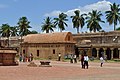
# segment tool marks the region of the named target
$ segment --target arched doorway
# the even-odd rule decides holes
[[[100,56],[104,57],[104,52],[103,48],[100,48],[99,53],[99,57],[102,57]]]
[[[79,50],[77,46],[74,46],[76,56],[79,57]]]
[[[93,48],[92,51],[92,55],[93,57],[97,57],[97,52],[96,48]]]
[[[116,48],[112,51],[114,51],[113,54],[113,58],[119,58],[119,53],[118,48]]]
[[[106,53],[108,61],[109,60],[111,59],[111,52],[110,48],[107,48]]]

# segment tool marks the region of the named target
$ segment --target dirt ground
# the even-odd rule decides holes
[[[100,67],[100,63],[98,62],[89,62],[89,68],[87,69],[82,69],[80,63],[81,62],[70,64],[72,63],[66,62],[59,61],[61,62],[55,61],[51,61],[51,63],[52,67],[39,67],[40,64],[38,60],[33,61],[39,66],[37,67],[28,67],[29,62],[20,62],[18,66],[0,66],[0,80],[120,80],[120,62],[112,63],[105,62],[103,65],[103,67]]]

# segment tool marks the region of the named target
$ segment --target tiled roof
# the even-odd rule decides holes
[[[24,42],[25,44],[26,42],[29,43],[55,43],[58,42],[56,43],[60,42],[73,42],[73,38],[70,39],[72,40],[68,41],[66,38],[67,36],[71,36],[72,37],[72,34],[69,32],[58,32],[54,33],[49,33],[35,34],[30,34],[24,37],[23,36]]]

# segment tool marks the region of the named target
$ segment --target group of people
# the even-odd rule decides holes
[[[70,57],[70,63],[77,63],[77,58],[76,54],[71,54]]]
[[[21,53],[19,56],[19,61],[22,62],[31,62],[33,59],[33,54],[31,52],[30,55],[28,57],[24,54],[22,55]]]
[[[86,69],[85,68],[86,66],[88,70],[88,62],[89,58],[88,58],[87,54],[82,55],[84,54],[82,54],[81,57],[81,62],[82,68]]]
[[[88,65],[89,56],[88,58],[87,54],[85,54],[83,55],[82,53],[81,58],[81,64],[83,69],[85,69],[85,66],[88,70],[89,63]],[[104,59],[101,55],[100,60],[100,65],[102,68],[104,61]]]

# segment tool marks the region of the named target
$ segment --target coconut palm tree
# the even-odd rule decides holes
[[[19,35],[18,32],[18,26],[13,26],[15,27],[11,27],[11,36],[18,36]]]
[[[85,23],[85,20],[83,16],[86,14],[84,14],[80,15],[80,11],[79,10],[75,10],[75,12],[74,10],[75,16],[71,16],[73,25],[74,26],[72,27],[77,29],[77,33],[79,33],[79,28],[81,28],[82,29]]]
[[[43,28],[41,29],[43,32],[46,31],[46,33],[49,33],[49,31],[53,32],[52,31],[54,32],[53,28],[55,28],[55,27],[50,17],[45,17],[47,18],[43,20],[45,21],[41,27]]]
[[[9,46],[9,38],[11,34],[11,28],[9,24],[2,24],[0,31],[1,36],[3,37],[7,37],[8,39],[7,43],[8,41],[8,48]]]
[[[31,23],[28,21],[27,17],[21,17],[18,22],[19,32],[21,36],[27,35],[29,30],[28,29],[32,27],[28,25]]]
[[[29,28],[31,28],[30,24],[29,26],[30,23],[27,18],[28,17],[21,17],[18,22],[17,25],[18,23],[19,34],[21,37],[21,42],[22,40],[22,36],[27,35],[29,31]]]
[[[114,30],[116,30],[116,27],[118,20],[120,24],[120,6],[119,8],[120,5],[118,5],[114,3],[112,4],[110,4],[110,10],[105,12],[106,14],[107,23],[108,21],[110,26],[111,25],[114,24]]]
[[[89,27],[89,30],[94,32],[99,31],[102,29],[102,28],[99,23],[101,22],[104,23],[104,21],[102,21],[100,17],[102,16],[102,15],[101,11],[93,10],[91,11],[93,12],[89,12],[87,18],[86,16],[87,22],[86,20],[87,26],[88,29]]]
[[[60,13],[58,17],[59,18],[54,18],[55,22],[54,23],[56,27],[57,25],[60,30],[61,33],[64,29],[65,31],[65,26],[68,26],[66,22],[64,21],[68,21],[67,16],[66,14],[62,13]]]

